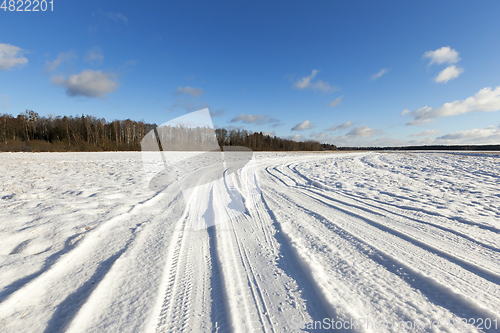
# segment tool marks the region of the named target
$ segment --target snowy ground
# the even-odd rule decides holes
[[[2,153],[0,159],[0,332],[258,332],[329,331],[330,325],[344,326],[341,331],[370,332],[500,332],[500,158],[495,154],[407,153],[256,153],[252,162],[238,172],[239,185],[235,174],[220,180],[204,160],[184,170],[197,175],[182,178],[160,193],[149,189],[140,153]],[[193,230],[193,219],[216,222],[214,227]],[[191,189],[186,193],[178,182],[188,183]],[[249,183],[258,184],[258,188],[244,188]]]

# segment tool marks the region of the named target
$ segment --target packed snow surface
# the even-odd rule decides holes
[[[0,332],[316,332],[332,331],[379,332],[500,332],[500,158],[495,154],[410,153],[255,153],[252,162],[221,178],[208,156],[190,160],[158,192],[150,189],[141,153],[2,153],[0,157]]]

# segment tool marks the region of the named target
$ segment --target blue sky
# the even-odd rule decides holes
[[[339,145],[474,144],[500,143],[500,2],[491,0],[465,1],[194,1],[54,1],[54,10],[43,12],[0,12],[0,113],[18,114],[29,108],[43,115],[71,115],[90,114],[110,120],[127,118],[160,124],[178,116],[207,107],[213,112],[212,122],[219,127],[243,128],[301,140],[312,139]]]

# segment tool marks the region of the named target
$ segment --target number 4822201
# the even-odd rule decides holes
[[[35,11],[33,12],[42,11],[53,11],[53,0],[48,1],[44,0],[4,0],[0,8],[6,11]]]

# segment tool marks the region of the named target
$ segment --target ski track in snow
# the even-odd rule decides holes
[[[327,317],[343,322],[359,319],[380,323],[416,322],[424,324],[418,328],[365,325],[339,331],[371,332],[500,332],[500,194],[499,155],[462,153],[255,153],[253,161],[237,172],[220,178],[208,155],[189,166],[196,178],[185,174],[161,192],[155,193],[148,188],[140,153],[0,153],[0,332],[320,332],[329,330],[315,325]],[[214,226],[198,228],[211,221],[217,222]],[[258,188],[247,187],[253,182]]]

